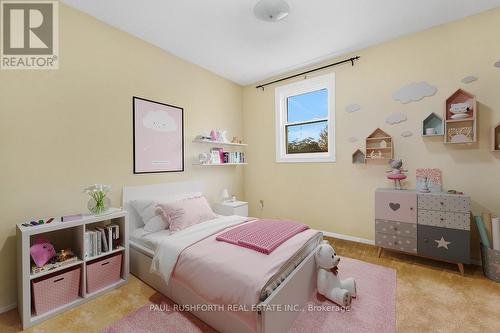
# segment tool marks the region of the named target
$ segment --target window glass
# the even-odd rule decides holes
[[[328,115],[328,89],[322,89],[298,95],[287,97],[287,122],[298,122],[326,118]]]
[[[328,121],[320,121],[316,122],[294,125],[286,125],[286,146],[287,154],[309,153],[324,152],[328,152]]]

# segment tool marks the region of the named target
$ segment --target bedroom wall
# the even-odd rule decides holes
[[[206,147],[197,147],[191,143],[195,135],[214,127],[227,128],[231,135],[242,136],[242,91],[241,87],[134,37],[102,23],[87,15],[60,4],[60,69],[53,71],[0,71],[0,213],[0,311],[16,302],[16,278],[15,224],[37,216],[54,216],[85,211],[88,199],[81,189],[96,182],[112,185],[111,201],[114,206],[121,206],[121,188],[125,185],[136,185],[197,179],[205,181],[209,198],[215,200],[221,189],[226,187],[238,196],[243,194],[243,168],[199,168],[191,165],[191,158]],[[185,120],[185,173],[143,175],[132,175],[132,99],[134,95],[183,107]]]
[[[386,165],[352,165],[350,156],[356,149],[364,147],[364,138],[379,126],[393,136],[395,143],[395,157],[403,159],[405,167],[409,170],[407,188],[415,188],[415,168],[420,167],[440,168],[443,172],[444,189],[456,189],[471,194],[474,212],[489,211],[500,216],[500,155],[489,152],[489,130],[491,125],[500,121],[500,70],[492,65],[500,59],[500,44],[497,39],[500,28],[500,8],[491,11],[362,50],[342,57],[328,60],[325,64],[354,55],[360,55],[362,59],[353,67],[346,65],[332,69],[336,74],[336,137],[337,163],[275,163],[275,131],[274,86],[267,87],[264,92],[253,85],[245,87],[243,93],[243,118],[245,138],[249,144],[247,151],[248,165],[245,170],[245,195],[250,204],[251,215],[297,219],[315,228],[367,240],[374,240],[374,189],[393,186],[385,177]],[[423,139],[420,135],[421,122],[431,111],[442,115],[444,100],[458,88],[463,88],[476,95],[479,102],[479,143],[470,146],[444,145],[441,139]],[[426,80],[439,89],[436,94],[421,101],[404,104],[392,100],[392,94],[403,85]],[[404,112],[409,119],[405,122],[392,126],[385,123],[385,118],[395,112]],[[344,107],[354,103],[361,104],[362,110],[351,114],[345,112]],[[461,84],[461,78],[474,74],[479,80],[469,84]],[[412,131],[414,136],[407,138],[401,137],[402,131]],[[360,140],[354,144],[348,141],[348,137],[356,137]],[[260,210],[258,202],[264,200],[264,209]]]

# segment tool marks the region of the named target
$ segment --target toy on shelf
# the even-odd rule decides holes
[[[402,190],[401,181],[407,178],[406,174],[404,173],[409,171],[407,170],[402,169],[403,163],[401,159],[396,160],[390,159],[389,164],[392,170],[387,171],[388,175],[387,174],[387,178],[394,181],[394,186],[396,190]]]
[[[427,177],[423,177],[420,184],[419,191],[421,193],[429,193],[431,192],[428,186],[428,179]]]
[[[33,244],[30,248],[30,254],[34,262],[37,267],[43,267],[51,259],[56,256],[56,252],[53,245],[46,238],[42,236],[38,236],[35,240]]]
[[[315,255],[316,262],[319,267],[317,277],[317,287],[318,293],[324,296],[334,302],[342,306],[350,306],[352,301],[352,297],[356,297],[356,281],[352,278],[340,279],[338,272],[338,265],[340,261],[340,257],[337,256],[332,246],[325,240],[319,247]]]
[[[366,138],[366,160],[390,160],[393,156],[393,141],[391,136],[390,136],[379,128],[378,128]]]
[[[445,103],[444,121],[445,129],[444,133],[445,137],[444,143],[471,143],[477,141],[477,104],[475,96],[461,89],[459,89],[447,99]]]
[[[38,266],[32,266],[31,274],[37,274],[43,272],[50,271],[55,269],[69,264],[78,261],[78,257],[69,249],[64,249],[54,255],[47,263],[40,267]]]

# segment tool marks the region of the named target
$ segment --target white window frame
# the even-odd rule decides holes
[[[326,162],[336,162],[335,117],[335,73],[330,73],[324,75],[289,84],[275,88],[275,104],[276,146],[276,162],[281,163]],[[287,123],[287,98],[293,96],[315,91],[327,88],[328,96],[328,114],[326,118],[320,118],[313,121],[328,120],[328,152],[309,153],[297,154],[287,154],[286,145],[286,125],[291,125],[311,122],[313,120]]]

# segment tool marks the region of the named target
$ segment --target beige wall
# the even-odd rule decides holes
[[[191,141],[195,135],[213,127],[228,128],[231,135],[242,136],[242,87],[177,58],[132,36],[119,31],[69,7],[60,5],[60,69],[55,71],[0,71],[0,269],[0,309],[16,301],[15,224],[33,217],[65,214],[85,211],[87,198],[82,192],[82,187],[98,182],[109,184],[113,187],[111,198],[114,205],[121,204],[121,188],[125,185],[132,185],[200,179],[206,182],[212,201],[224,186],[239,196],[243,194],[242,168],[200,168],[191,165],[191,157],[196,155],[201,148],[194,146]],[[132,175],[132,95],[139,96],[184,107],[185,113],[186,171],[182,173],[143,175]]]
[[[364,147],[363,139],[379,126],[392,135],[395,142],[395,157],[402,158],[409,171],[409,180],[405,186],[411,188],[415,186],[415,168],[420,167],[434,167],[443,170],[444,188],[464,191],[472,196],[474,212],[488,210],[500,215],[500,154],[495,155],[489,152],[489,127],[500,120],[500,69],[493,67],[494,62],[500,60],[500,8],[489,12],[356,52],[361,58],[354,68],[348,65],[333,69],[336,74],[336,131],[337,163],[279,164],[275,162],[275,133],[274,86],[262,91],[250,86],[244,88],[243,99],[245,138],[249,144],[247,156],[250,163],[245,170],[245,195],[250,204],[250,211],[253,215],[296,219],[323,230],[371,240],[374,236],[374,190],[378,187],[390,187],[391,183],[385,178],[386,165],[351,165],[351,155],[357,148]],[[444,100],[459,87],[477,95],[479,103],[479,143],[471,146],[444,145],[441,139],[421,139],[420,134],[421,121],[431,112],[442,113]],[[391,96],[398,88],[414,81],[427,81],[440,89],[435,96],[405,105],[392,100]],[[405,112],[409,120],[399,125],[388,126],[383,119],[394,112]],[[345,106],[353,103],[362,104],[362,110],[352,115],[344,111]],[[467,85],[461,83],[461,79],[468,75],[476,75],[480,80]],[[411,130],[415,135],[408,138],[401,137],[401,132]],[[360,138],[358,143],[347,142],[351,135]],[[260,210],[258,204],[260,199],[264,200],[264,211]]]

